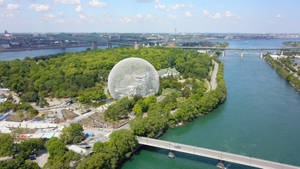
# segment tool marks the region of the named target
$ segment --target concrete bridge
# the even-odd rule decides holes
[[[209,53],[209,51],[222,51],[221,55],[223,59],[226,53],[239,53],[242,59],[245,54],[256,54],[260,56],[260,58],[263,58],[264,54],[273,52],[272,53],[276,52],[280,54],[281,56],[283,53],[283,51],[294,50],[300,50],[300,48],[290,47],[271,48],[238,48],[220,47],[200,47],[182,46],[175,46],[167,48],[174,48],[187,49],[191,49],[205,51],[207,52],[205,53]]]
[[[225,53],[235,53],[240,54],[240,56],[242,59],[244,55],[257,55],[262,59],[266,53],[267,52],[252,52],[238,51],[225,51],[227,52],[223,51],[222,51],[221,55],[223,59],[225,57]],[[283,51],[281,51],[280,55],[283,55]]]
[[[252,167],[267,169],[300,169],[300,167],[270,161],[239,155],[234,154],[225,152],[208,149],[199,147],[192,146],[161,140],[143,137],[137,137],[138,141],[139,144],[144,145],[160,148],[167,149],[171,151],[175,151],[196,155],[201,156],[218,160],[223,161],[239,164]]]
[[[277,51],[292,50],[300,50],[300,48],[290,47],[271,48],[237,48],[221,47],[200,47],[194,46],[196,47],[186,46],[175,46],[171,47],[167,47],[169,48],[173,48],[190,49],[207,50],[227,50],[225,51],[229,50],[242,51],[275,51],[273,50]]]

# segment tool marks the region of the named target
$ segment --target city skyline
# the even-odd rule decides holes
[[[0,0],[0,31],[8,30],[10,32],[104,32],[131,32],[144,33],[151,32],[174,33],[175,29],[179,32],[191,33],[204,32],[237,33],[299,33],[299,24],[295,22],[300,15],[297,11],[300,2],[295,0],[290,0],[288,2],[276,2],[269,0],[260,1],[256,0],[252,1],[245,1],[231,0],[224,2],[204,0],[199,1],[193,0],[188,0],[184,1],[180,0],[116,0],[112,1],[104,0],[47,0],[43,1],[39,0]]]

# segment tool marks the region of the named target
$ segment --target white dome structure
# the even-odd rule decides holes
[[[133,96],[138,95],[145,97],[149,95],[157,93],[159,89],[159,77],[158,73],[152,65],[147,61],[143,59],[139,58],[128,58],[122,60],[115,65],[111,71],[108,77],[108,88],[111,95],[114,99],[120,99],[125,96],[129,96],[129,97]]]

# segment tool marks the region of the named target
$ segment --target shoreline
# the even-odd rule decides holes
[[[82,45],[68,46],[64,47],[54,46],[50,47],[52,46],[47,47],[35,48],[24,48],[8,49],[0,49],[0,53],[5,52],[15,52],[30,51],[38,50],[53,49],[63,49],[63,50],[67,48],[71,48],[86,47],[92,47],[91,45],[85,44],[86,45]]]
[[[281,63],[276,60],[275,60],[268,55],[265,58],[267,62],[280,76],[281,77],[285,80],[298,92],[300,92],[300,86],[298,86],[293,82],[296,81],[299,83],[300,83],[300,80],[292,75],[289,71],[284,68],[285,67],[281,65]],[[292,77],[293,79],[289,78]]]

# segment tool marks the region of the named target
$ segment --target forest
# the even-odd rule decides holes
[[[67,98],[68,97],[78,98],[82,102],[87,102],[105,99],[105,95],[103,89],[106,84],[109,72],[116,63],[124,58],[133,57],[139,57],[145,59],[154,65],[157,70],[169,67],[174,67],[185,77],[192,77],[203,78],[207,77],[211,63],[210,57],[200,54],[195,51],[186,51],[178,49],[152,48],[141,48],[139,51],[132,48],[124,48],[116,48],[104,50],[102,49],[72,53],[59,54],[33,58],[27,58],[23,60],[4,61],[0,62],[0,87],[7,87],[19,94],[23,102],[37,102],[47,97]]]

